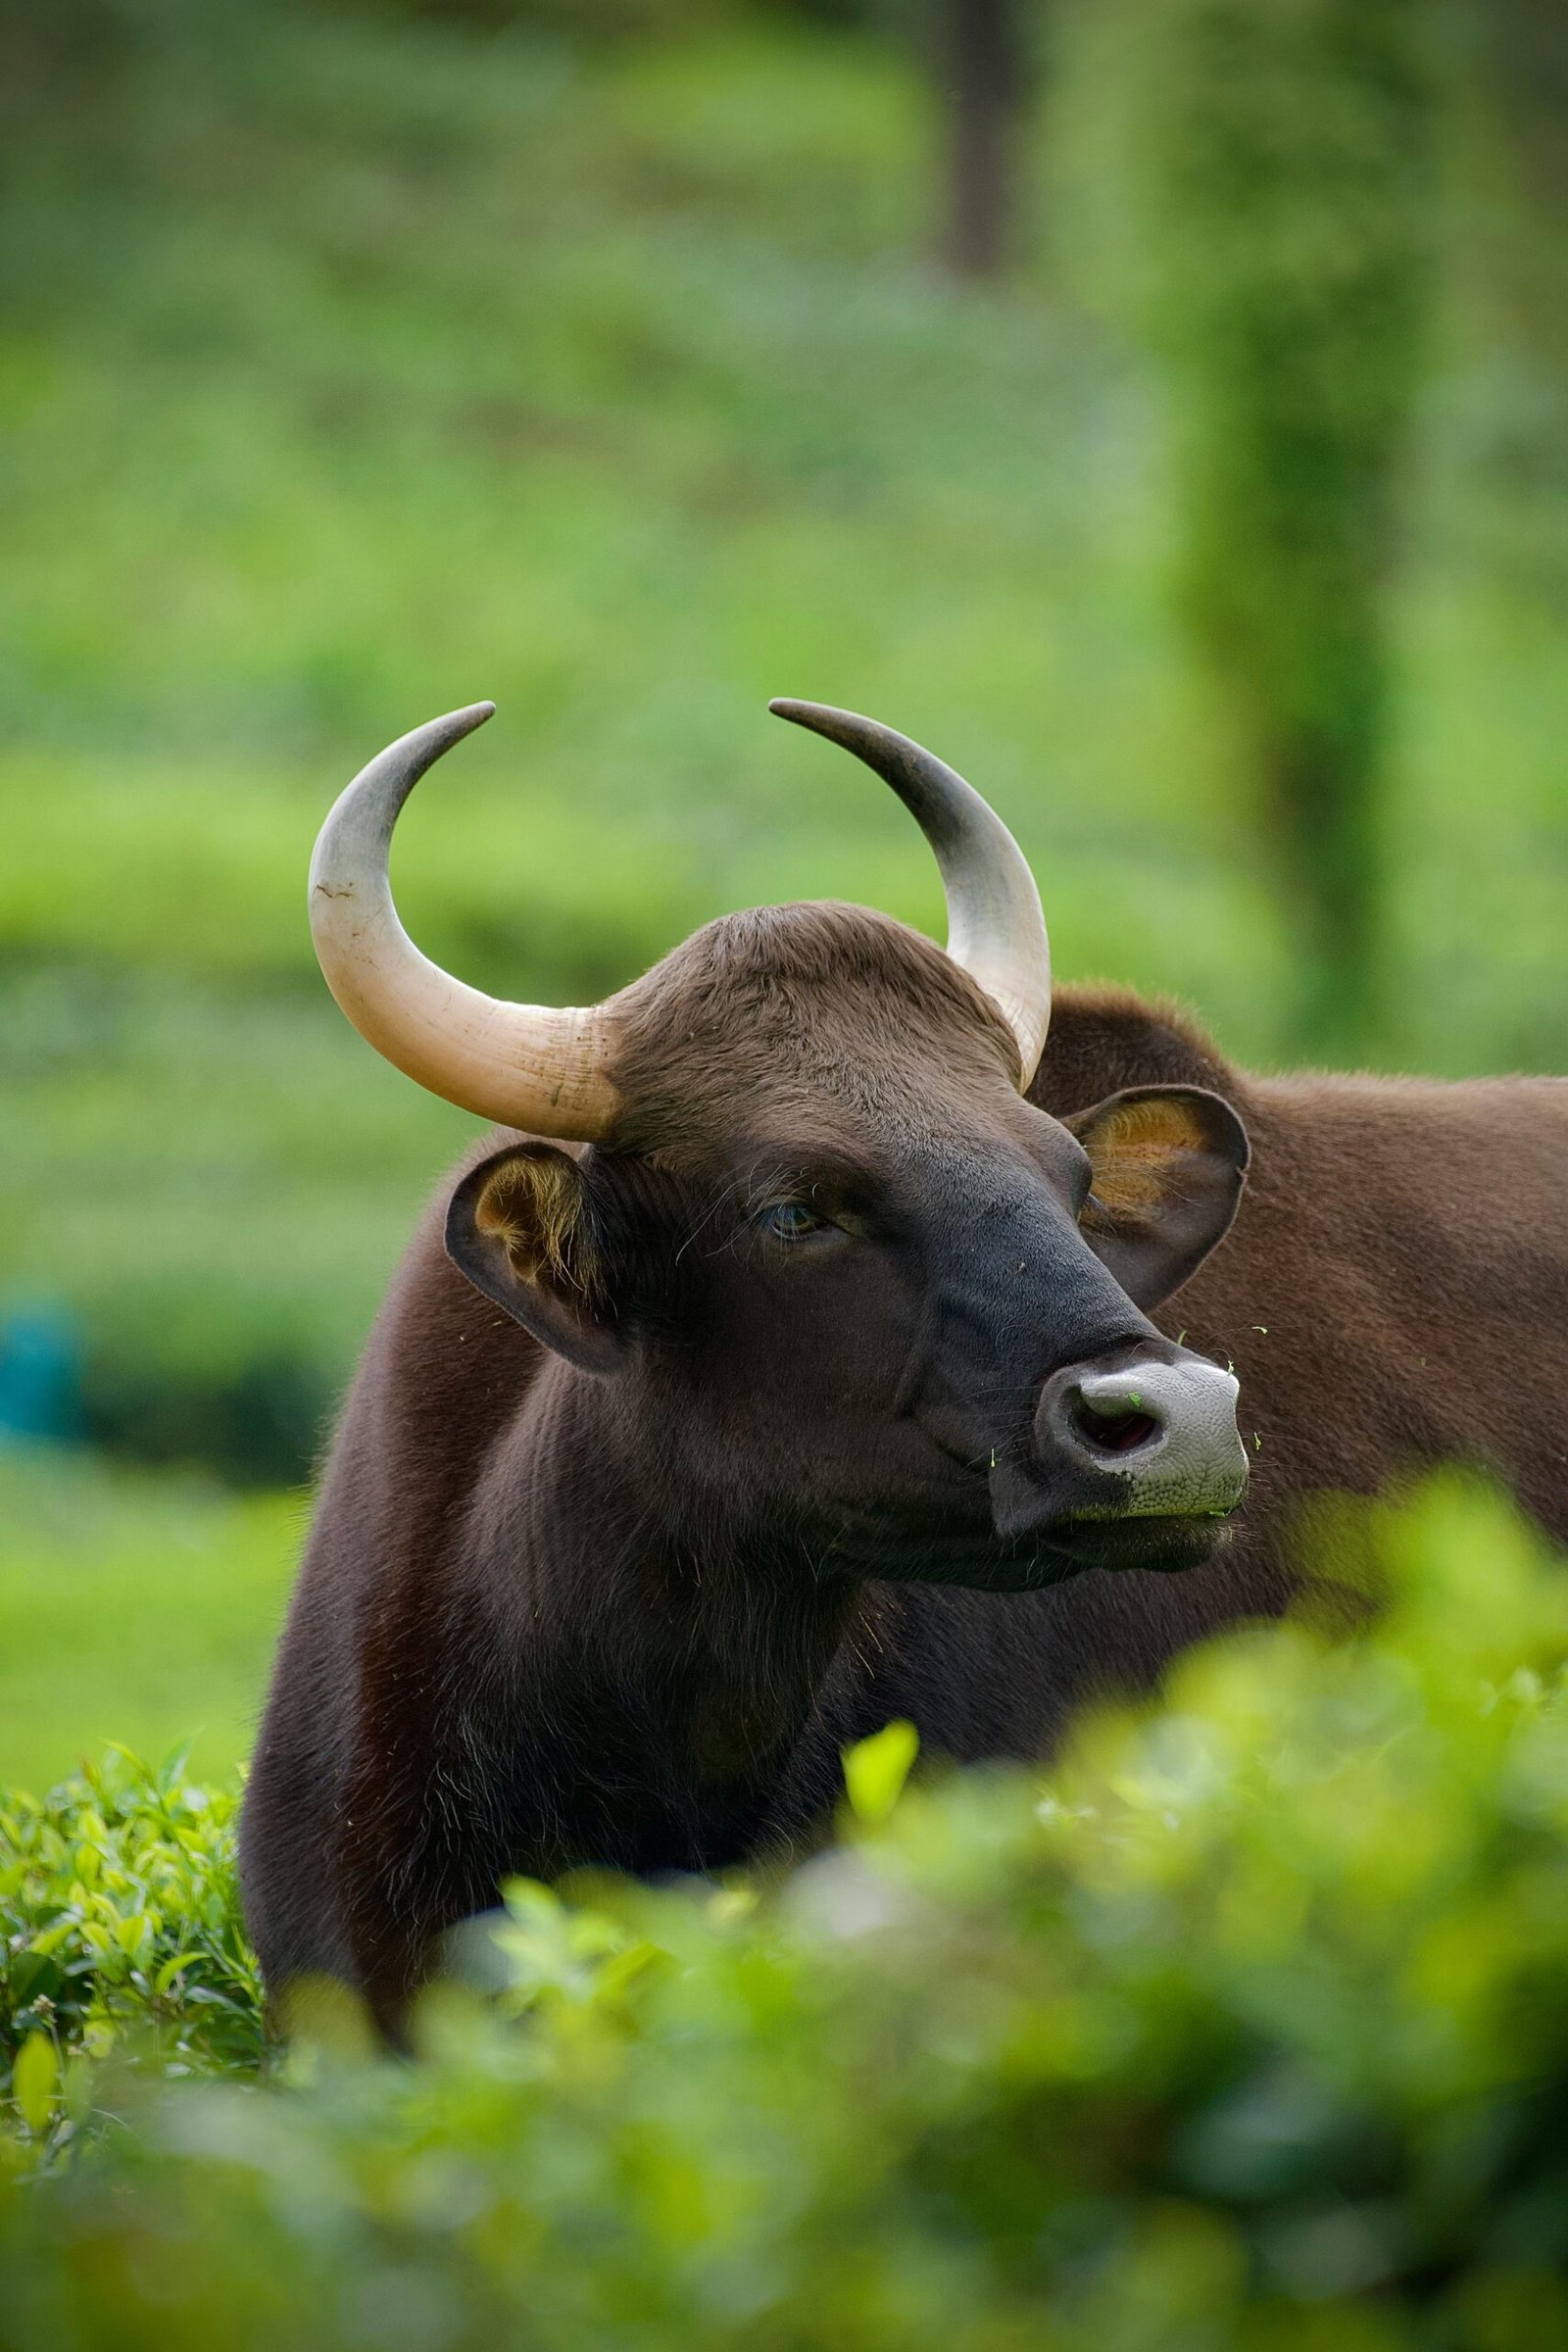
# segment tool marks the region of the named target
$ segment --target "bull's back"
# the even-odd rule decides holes
[[[1568,1387],[1568,1081],[1481,1081],[1449,1085],[1353,1078],[1250,1082],[1242,1107],[1253,1139],[1253,1167],[1232,1236],[1171,1306],[1200,1346],[1230,1354],[1242,1383],[1242,1423],[1254,1462],[1249,1519],[1266,1521],[1305,1491],[1328,1488],[1365,1492],[1445,1461],[1464,1462],[1502,1477],[1547,1528],[1568,1536],[1568,1451],[1558,1412]]]

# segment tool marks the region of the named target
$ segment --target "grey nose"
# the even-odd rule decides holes
[[[1235,1419],[1239,1386],[1234,1376],[1200,1357],[1182,1351],[1169,1361],[1149,1357],[1112,1368],[1072,1365],[1047,1382],[1035,1418],[1035,1446],[1041,1459],[1070,1462],[1078,1494],[1074,1517],[1195,1515],[1227,1512],[1238,1502],[1247,1484],[1248,1462]]]

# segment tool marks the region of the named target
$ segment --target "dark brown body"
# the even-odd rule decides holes
[[[443,1927],[493,1899],[498,1878],[596,1861],[646,1871],[719,1866],[808,1832],[837,1792],[839,1744],[907,1714],[930,1750],[964,1759],[1047,1751],[1072,1709],[1091,1693],[1149,1683],[1176,1651],[1218,1625],[1286,1605],[1292,1506],[1316,1489],[1371,1490],[1397,1474],[1452,1459],[1495,1470],[1549,1529],[1568,1532],[1568,1083],[1255,1079],[1233,1071],[1179,1022],[1118,996],[1063,991],[1031,1100],[1060,1117],[1128,1086],[1213,1088],[1239,1109],[1252,1140],[1251,1176],[1232,1234],[1156,1319],[1240,1374],[1252,1489],[1228,1542],[1208,1564],[1178,1574],[1094,1571],[1033,1592],[988,1592],[922,1583],[809,1582],[766,1554],[741,1563],[709,1553],[689,1524],[666,1542],[658,1498],[611,1446],[573,1445],[586,1381],[474,1291],[443,1253],[437,1210],[421,1226],[389,1298],[346,1411],[283,1645],[246,1806],[242,1853],[247,1914],[270,1983],[324,1970],[361,1985],[391,2020]]]

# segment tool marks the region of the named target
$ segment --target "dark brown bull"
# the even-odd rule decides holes
[[[990,809],[940,762],[868,721],[790,704],[783,711],[855,749],[892,782],[933,839],[950,895],[950,953],[881,916],[841,905],[767,908],[711,924],[607,1006],[573,1014],[493,1004],[427,965],[400,931],[384,879],[392,822],[418,773],[489,707],[423,728],[372,763],[327,820],[312,880],[318,947],[339,1001],[383,1052],[436,1090],[528,1134],[482,1146],[425,1218],[381,1315],[342,1421],[278,1663],[244,1811],[246,1913],[270,1984],[324,1971],[360,1986],[391,2025],[445,1926],[491,1901],[501,1877],[596,1862],[644,1871],[716,1867],[809,1831],[835,1795],[840,1744],[907,1714],[930,1748],[960,1758],[1040,1753],[1087,1693],[1147,1684],[1181,1646],[1230,1619],[1278,1611],[1289,1597],[1288,1506],[1313,1489],[1371,1490],[1392,1473],[1456,1456],[1498,1470],[1544,1522],[1568,1533],[1568,1086],[1540,1080],[1457,1085],[1242,1075],[1178,1017],[1111,993],[1066,992],[1052,1010],[1044,926],[1023,859]],[[1251,1462],[1248,1509],[1214,1546]]]

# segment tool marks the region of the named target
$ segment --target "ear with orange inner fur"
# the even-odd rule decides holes
[[[1239,1116],[1221,1097],[1203,1090],[1171,1086],[1124,1091],[1064,1122],[1089,1153],[1093,1168],[1092,1189],[1079,1221],[1085,1238],[1136,1304],[1145,1309],[1158,1305],[1187,1280],[1228,1231],[1239,1202],[1250,1156],[1249,1139]]]
[[[617,1369],[624,1359],[624,1345],[613,1321],[589,1185],[575,1158],[546,1143],[506,1148],[468,1172],[455,1191],[447,1215],[445,1238],[448,1254],[469,1281],[545,1345],[583,1369],[604,1374]]]

